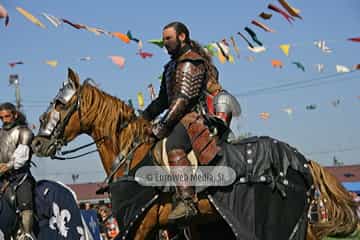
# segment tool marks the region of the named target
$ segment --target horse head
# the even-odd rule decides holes
[[[83,131],[81,123],[81,114],[80,109],[82,84],[80,86],[79,77],[70,67],[68,70],[68,79],[63,84],[45,112],[40,117],[40,128],[32,143],[32,148],[36,155],[41,157],[54,156],[56,152],[69,142],[71,141]]]
[[[109,172],[112,163],[119,153],[126,153],[131,147],[135,140],[143,140],[145,132],[145,126],[149,126],[149,122],[142,118],[136,116],[135,110],[123,101],[104,92],[86,80],[80,85],[79,77],[72,69],[68,69],[68,78],[63,84],[45,112],[40,117],[40,128],[32,143],[32,148],[36,155],[40,157],[50,157],[54,158],[56,153],[61,150],[61,148],[81,134],[86,134],[93,138],[96,143],[106,171]]]

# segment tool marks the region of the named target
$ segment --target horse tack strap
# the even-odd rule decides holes
[[[115,161],[112,167],[112,171],[111,172],[104,181],[106,183],[104,184],[109,184],[112,180],[115,174],[125,162],[126,164],[126,168],[124,172],[124,177],[125,175],[126,177],[129,172],[132,158],[134,153],[142,143],[143,142],[137,141],[136,141],[135,145],[125,157],[121,152]]]
[[[0,190],[0,194],[4,194],[6,190],[10,183],[11,182],[7,180],[3,180],[3,182],[2,186]]]

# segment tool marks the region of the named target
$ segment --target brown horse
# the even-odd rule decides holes
[[[58,150],[81,134],[87,134],[97,141],[97,147],[105,170],[108,175],[113,175],[114,184],[110,189],[113,205],[122,204],[118,202],[127,202],[129,207],[137,201],[129,200],[132,191],[139,187],[132,181],[122,180],[132,172],[141,167],[145,160],[149,160],[149,154],[152,144],[148,143],[145,129],[150,126],[149,122],[140,117],[136,116],[134,109],[118,99],[105,93],[89,83],[80,84],[78,75],[69,68],[68,81],[61,89],[47,111],[40,118],[41,126],[38,134],[33,141],[33,150],[39,156],[54,156]],[[252,225],[253,229],[242,228],[243,232],[257,232],[253,235],[248,235],[233,229],[241,229],[241,226],[232,226],[231,222],[221,210],[209,193],[200,197],[197,206],[200,213],[190,225],[191,239],[215,239],[220,237],[228,239],[302,239],[293,235],[301,228],[307,230],[307,239],[318,239],[328,235],[345,235],[351,233],[356,229],[357,221],[355,210],[357,206],[348,193],[335,178],[314,162],[302,160],[311,173],[313,182],[307,188],[304,179],[294,180],[300,182],[301,189],[296,194],[281,198],[279,193],[270,190],[264,183],[246,184],[239,184],[244,194],[254,192],[262,199],[254,203],[261,205],[262,212],[253,209],[249,210],[241,207],[241,203],[237,202],[244,219],[250,218],[246,214],[256,215],[259,219],[264,215],[268,214],[272,218],[271,222],[263,220]],[[171,193],[165,193],[146,188],[143,196],[151,196],[147,202],[142,195],[136,196],[136,200],[146,205],[141,208],[140,214],[132,215],[123,237],[137,240],[146,239],[153,239],[156,229],[168,227],[167,218],[172,208],[172,198]],[[309,225],[306,214],[313,195],[313,188],[319,189],[326,205],[328,219],[324,222],[317,221]],[[222,229],[223,233],[215,237],[214,225],[209,225],[213,222]],[[280,204],[275,212],[268,211],[271,207],[275,198]],[[286,232],[279,237],[269,236],[277,229]],[[288,230],[283,229],[293,215],[294,220]],[[131,187],[121,192],[118,186],[123,185]],[[298,158],[304,159],[300,153],[296,153]],[[300,205],[293,199],[301,199]],[[129,231],[133,231],[133,235],[127,235]],[[283,148],[292,149],[283,144]],[[206,226],[205,230],[201,230],[201,226]],[[274,146],[270,151],[277,151]],[[119,199],[119,191],[123,194]],[[119,155],[125,157],[119,159]]]

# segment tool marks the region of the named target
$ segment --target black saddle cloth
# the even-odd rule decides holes
[[[288,239],[294,229],[298,229],[293,239],[301,239],[305,236],[306,220],[301,224],[297,224],[303,216],[307,206],[306,199],[306,192],[312,184],[311,175],[307,166],[307,159],[294,148],[285,143],[269,137],[251,137],[238,142],[230,143],[223,142],[221,146],[222,150],[212,164],[216,166],[225,166],[233,168],[236,173],[236,180],[232,185],[223,187],[207,187],[197,189],[199,193],[206,196],[216,208],[227,224],[231,227],[235,239],[250,240],[259,239],[263,240]],[[129,177],[125,177],[114,183],[110,184],[110,190],[112,197],[113,211],[120,225],[121,238],[130,239],[134,233],[136,224],[142,217],[146,211],[157,199],[160,193],[157,188],[141,186],[132,176],[136,170],[131,171]],[[139,167],[153,165],[150,153]]]

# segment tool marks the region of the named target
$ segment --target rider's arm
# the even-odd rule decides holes
[[[28,129],[27,128],[23,128],[21,129],[20,129],[18,146],[17,147],[14,152],[11,158],[11,161],[9,161],[8,166],[9,168],[13,168],[16,170],[22,167],[30,160],[31,156],[31,151],[30,146],[33,136],[32,132]]]
[[[164,77],[161,83],[160,89],[158,97],[151,102],[143,112],[142,115],[145,119],[150,121],[154,119],[162,112],[168,107],[168,99],[166,89],[166,85]]]
[[[156,137],[160,139],[167,136],[176,124],[181,120],[183,116],[191,110],[192,106],[196,101],[196,99],[200,96],[201,90],[204,86],[206,77],[205,73],[206,73],[204,65],[202,61],[186,61],[178,64],[176,71],[176,81],[174,90],[175,96],[172,100],[169,109],[160,121],[160,122],[153,127],[153,132]]]

